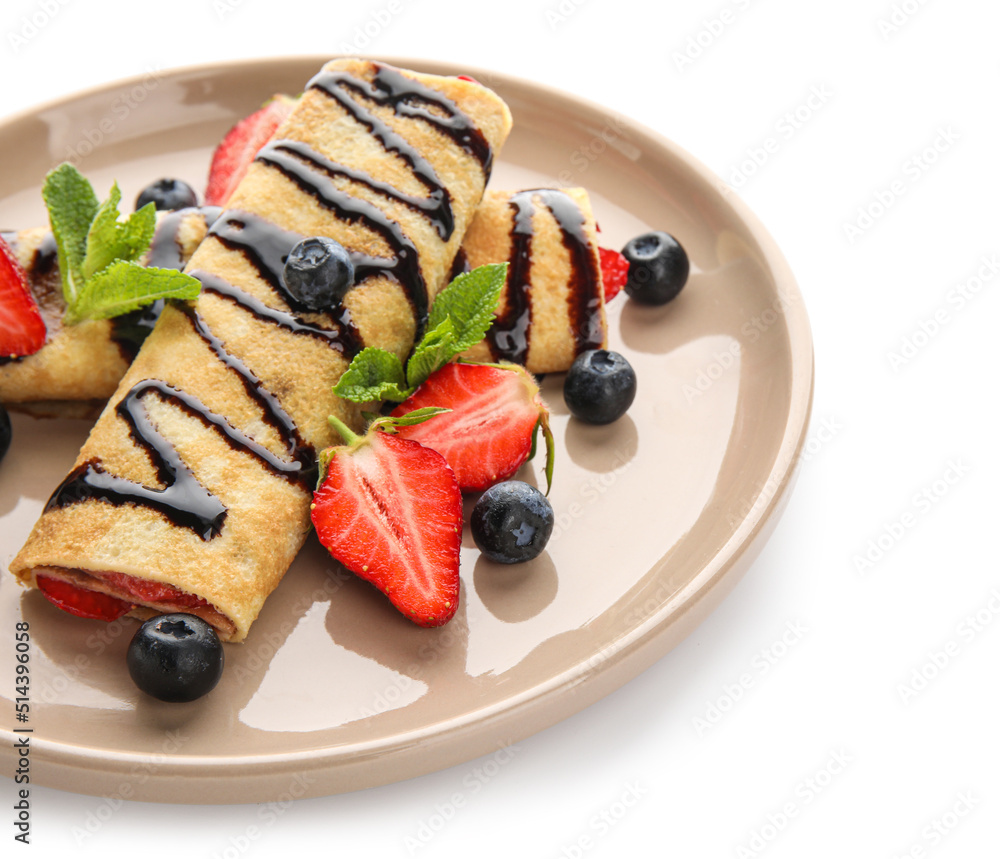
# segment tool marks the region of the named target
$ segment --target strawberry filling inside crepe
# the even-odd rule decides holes
[[[45,573],[39,573],[36,577],[38,587],[49,602],[68,613],[85,618],[112,621],[137,608],[147,608],[158,613],[181,611],[196,615],[220,628],[232,627],[231,622],[217,611],[203,598],[182,591],[169,585],[115,572],[90,574],[75,570],[51,569]]]

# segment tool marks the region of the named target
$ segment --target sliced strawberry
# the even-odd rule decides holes
[[[402,613],[421,626],[432,627],[446,623],[456,612],[459,593],[459,563],[462,525],[462,497],[452,472],[441,455],[415,442],[373,428],[362,438],[345,433],[351,443],[323,452],[329,463],[326,477],[314,497],[312,520],[320,541],[337,561],[384,592]]]
[[[249,166],[259,151],[273,136],[276,130],[292,111],[297,101],[286,95],[276,95],[262,107],[233,126],[216,149],[211,164],[205,196],[205,205],[224,206],[232,193],[245,175]]]
[[[205,606],[210,605],[207,601],[192,594],[185,593],[169,585],[139,578],[128,574],[111,572],[103,574],[103,579],[116,588],[134,597],[140,602],[155,603],[162,602],[181,605],[188,607]]]
[[[130,611],[134,606],[130,603],[102,593],[83,588],[50,576],[38,575],[36,581],[39,589],[48,601],[60,609],[79,617],[109,621],[113,621]]]
[[[46,327],[29,288],[26,275],[6,241],[0,238],[0,358],[14,358],[34,354],[45,344]]]
[[[627,259],[617,251],[599,247],[600,264],[606,304],[619,293],[626,283],[629,270],[629,264]]]
[[[449,412],[417,425],[400,427],[399,434],[435,450],[447,459],[462,491],[483,490],[512,476],[531,455],[537,428],[541,425],[548,434],[548,410],[539,397],[539,388],[529,373],[520,366],[452,363],[436,371],[403,403],[392,412],[392,416],[399,417],[419,408],[432,407],[448,408]]]

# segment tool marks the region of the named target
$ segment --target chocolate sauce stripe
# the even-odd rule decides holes
[[[221,212],[220,207],[207,206],[203,207],[191,207],[171,211],[161,218],[157,225],[148,251],[146,264],[150,267],[184,269],[184,263],[179,237],[180,228],[187,217],[194,213],[200,213],[205,220],[206,230],[211,227]]]
[[[300,437],[296,424],[283,408],[277,398],[262,385],[261,381],[244,362],[226,349],[222,340],[212,332],[201,315],[193,307],[185,306],[183,311],[190,321],[195,332],[209,347],[224,366],[240,377],[248,397],[254,401],[262,411],[265,421],[277,431],[292,462],[297,462],[303,467],[311,467],[313,459],[308,447]],[[271,453],[271,466],[276,467],[274,457]],[[289,469],[281,468],[283,474]]]
[[[276,475],[309,485],[315,466],[315,452],[302,441],[294,421],[246,364],[226,349],[222,339],[215,334],[194,307],[186,305],[181,309],[191,323],[194,332],[205,342],[226,368],[241,377],[247,396],[259,406],[266,422],[278,432],[291,459],[287,462],[233,426],[196,397],[158,380],[145,380],[134,386],[116,407],[117,414],[127,423],[134,442],[148,452],[164,489],[153,488],[105,472],[99,460],[91,460],[73,472],[53,494],[46,508],[61,507],[90,498],[117,504],[134,503],[157,510],[176,525],[192,530],[206,541],[220,534],[228,511],[219,499],[200,483],[169,440],[154,425],[140,399],[152,390],[221,434],[233,449],[249,453]],[[329,331],[273,309],[217,277],[204,272],[196,273],[206,289],[226,300],[231,300],[258,316],[293,331],[319,337],[343,347],[342,330]]]
[[[272,146],[276,149],[297,155],[330,176],[343,178],[366,187],[392,201],[406,206],[425,216],[436,230],[442,241],[448,241],[454,233],[454,216],[451,204],[451,198],[446,188],[439,184],[429,190],[428,197],[418,197],[402,192],[392,185],[376,179],[366,172],[332,161],[305,144],[298,141],[281,139],[273,142]]]
[[[328,344],[349,359],[363,348],[360,335],[351,323],[349,310],[343,308],[334,328],[326,328],[303,320],[291,313],[275,308],[217,276],[201,270],[189,272],[201,282],[203,291],[232,302],[262,321],[276,325],[297,335],[311,336]]]
[[[205,542],[219,535],[227,515],[227,510],[220,500],[200,483],[169,440],[156,427],[141,400],[150,392],[156,392],[164,401],[174,403],[186,413],[222,436],[233,449],[246,452],[275,474],[288,478],[302,479],[307,474],[301,461],[286,462],[235,428],[223,417],[213,412],[198,398],[160,380],[143,380],[133,386],[116,406],[116,413],[124,420],[135,443],[146,450],[164,488],[158,489],[106,472],[98,458],[85,462],[71,473],[55,491],[46,505],[46,511],[91,499],[106,501],[115,505],[132,503],[158,510],[177,526],[192,530]]]
[[[381,142],[386,151],[395,153],[410,165],[416,177],[432,192],[440,190],[447,194],[433,167],[422,154],[384,121],[356,99],[348,97],[348,90],[377,104],[391,106],[395,114],[421,120],[449,137],[461,148],[477,160],[484,171],[484,185],[492,166],[492,150],[484,135],[454,103],[442,93],[404,75],[397,69],[375,64],[375,75],[370,83],[343,71],[325,70],[316,75],[306,87],[324,92]],[[434,106],[446,115],[442,116],[412,103],[413,99]]]
[[[419,265],[419,253],[415,245],[398,224],[375,205],[365,200],[351,196],[335,186],[332,180],[314,165],[305,148],[294,156],[272,145],[267,145],[257,156],[257,160],[275,168],[306,193],[341,219],[350,223],[360,223],[380,235],[390,247],[394,256],[390,258],[378,258],[352,252],[356,284],[375,274],[392,276],[400,283],[412,304],[420,332],[426,323],[429,302],[427,286]]]
[[[577,353],[600,346],[603,338],[600,325],[601,297],[599,287],[599,265],[584,227],[586,218],[577,203],[566,193],[557,189],[529,189],[511,195],[509,202],[512,212],[510,267],[508,272],[506,306],[496,319],[487,336],[494,359],[525,363],[530,345],[531,327],[531,246],[534,236],[533,221],[535,197],[548,209],[559,226],[563,243],[570,255],[571,269],[569,285],[570,305],[570,321]]]

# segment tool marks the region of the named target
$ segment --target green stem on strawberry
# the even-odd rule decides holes
[[[346,424],[334,415],[328,415],[328,423],[336,430],[345,444],[332,446],[320,452],[318,464],[319,468],[317,487],[322,485],[327,473],[331,459],[338,452],[338,448],[345,446],[352,450],[360,447],[369,441],[376,430],[392,435],[397,433],[399,427],[415,426],[437,415],[450,411],[446,408],[434,407],[427,407],[414,410],[402,416],[388,416],[378,417],[367,425],[365,434],[360,436],[352,431]]]
[[[539,425],[542,429],[542,433],[546,443],[546,464],[545,468],[546,482],[546,489],[545,494],[547,497],[551,489],[554,471],[555,453],[555,440],[548,421],[548,413],[546,412],[539,418]],[[533,448],[535,442],[533,438]]]
[[[355,433],[342,421],[333,414],[328,417],[328,422],[338,433],[347,445],[353,446],[362,439]]]

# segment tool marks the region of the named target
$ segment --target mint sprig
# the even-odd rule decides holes
[[[99,202],[90,182],[71,164],[63,163],[47,175],[42,192],[56,244],[66,308],[64,320],[69,325],[88,319],[103,319],[129,312],[162,298],[185,300],[196,298],[202,286],[196,278],[175,270],[142,266],[138,261],[150,247],[156,224],[155,207],[150,203],[124,219],[120,212],[121,193],[117,183],[113,184],[107,200]]]
[[[456,277],[436,298],[430,312],[427,331],[413,350],[405,366],[394,354],[376,347],[369,347],[357,354],[333,390],[340,398],[359,403],[383,400],[402,402],[435,371],[483,339],[492,322],[506,278],[508,263],[484,265]]]

